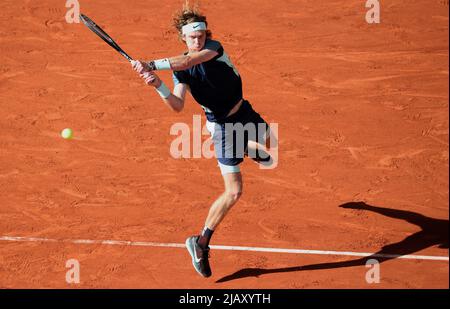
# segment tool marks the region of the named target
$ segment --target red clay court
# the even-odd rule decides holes
[[[389,1],[381,3],[381,24],[367,24],[365,0],[292,1],[252,0],[202,1],[202,10],[207,16],[214,38],[221,42],[242,76],[245,96],[268,122],[279,124],[279,164],[275,170],[262,170],[250,159],[243,163],[244,194],[213,237],[211,252],[212,278],[202,279],[192,268],[190,257],[183,246],[185,238],[200,231],[209,207],[224,187],[215,159],[174,159],[169,153],[173,123],[193,123],[193,115],[203,115],[200,106],[189,96],[186,108],[180,115],[171,112],[131,69],[130,64],[81,24],[67,24],[65,1],[2,0],[0,9],[0,288],[285,288],[449,288],[448,232],[449,208],[449,85],[448,0]],[[181,54],[185,49],[171,25],[171,17],[184,1],[100,1],[80,1],[81,11],[95,20],[135,59],[156,59]],[[382,277],[379,285],[366,283],[366,253],[377,254]],[[80,263],[80,284],[70,285],[66,282],[66,260],[75,259]],[[59,134],[66,127],[74,129],[74,140],[63,140]],[[160,74],[165,82],[172,87],[170,73]]]

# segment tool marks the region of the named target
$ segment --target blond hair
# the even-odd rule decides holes
[[[199,9],[200,5],[198,1],[191,5],[190,1],[186,0],[182,10],[178,11],[173,18],[173,25],[177,30],[180,38],[182,38],[182,28],[186,25],[195,22],[203,22],[208,25],[207,21],[206,16],[201,14]],[[208,39],[212,38],[212,34],[210,30],[206,30],[206,35]]]

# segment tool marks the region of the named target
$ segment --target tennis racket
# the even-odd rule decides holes
[[[113,48],[123,56],[129,61],[131,62],[133,60],[116,42],[103,30],[89,18],[85,15],[84,14],[80,14],[80,18],[85,25],[92,31],[96,34],[109,45]]]

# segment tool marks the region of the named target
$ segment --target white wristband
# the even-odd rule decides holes
[[[168,58],[164,58],[166,59],[155,60],[154,62],[155,64],[156,70],[171,70],[171,67],[170,62]]]
[[[158,93],[163,99],[168,99],[171,94],[171,92],[167,86],[162,82],[161,81],[161,86],[159,88],[155,88]]]

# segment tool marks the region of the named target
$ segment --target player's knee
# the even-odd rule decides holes
[[[242,195],[242,187],[239,187],[228,190],[226,192],[227,201],[228,199],[230,205],[235,205]]]

